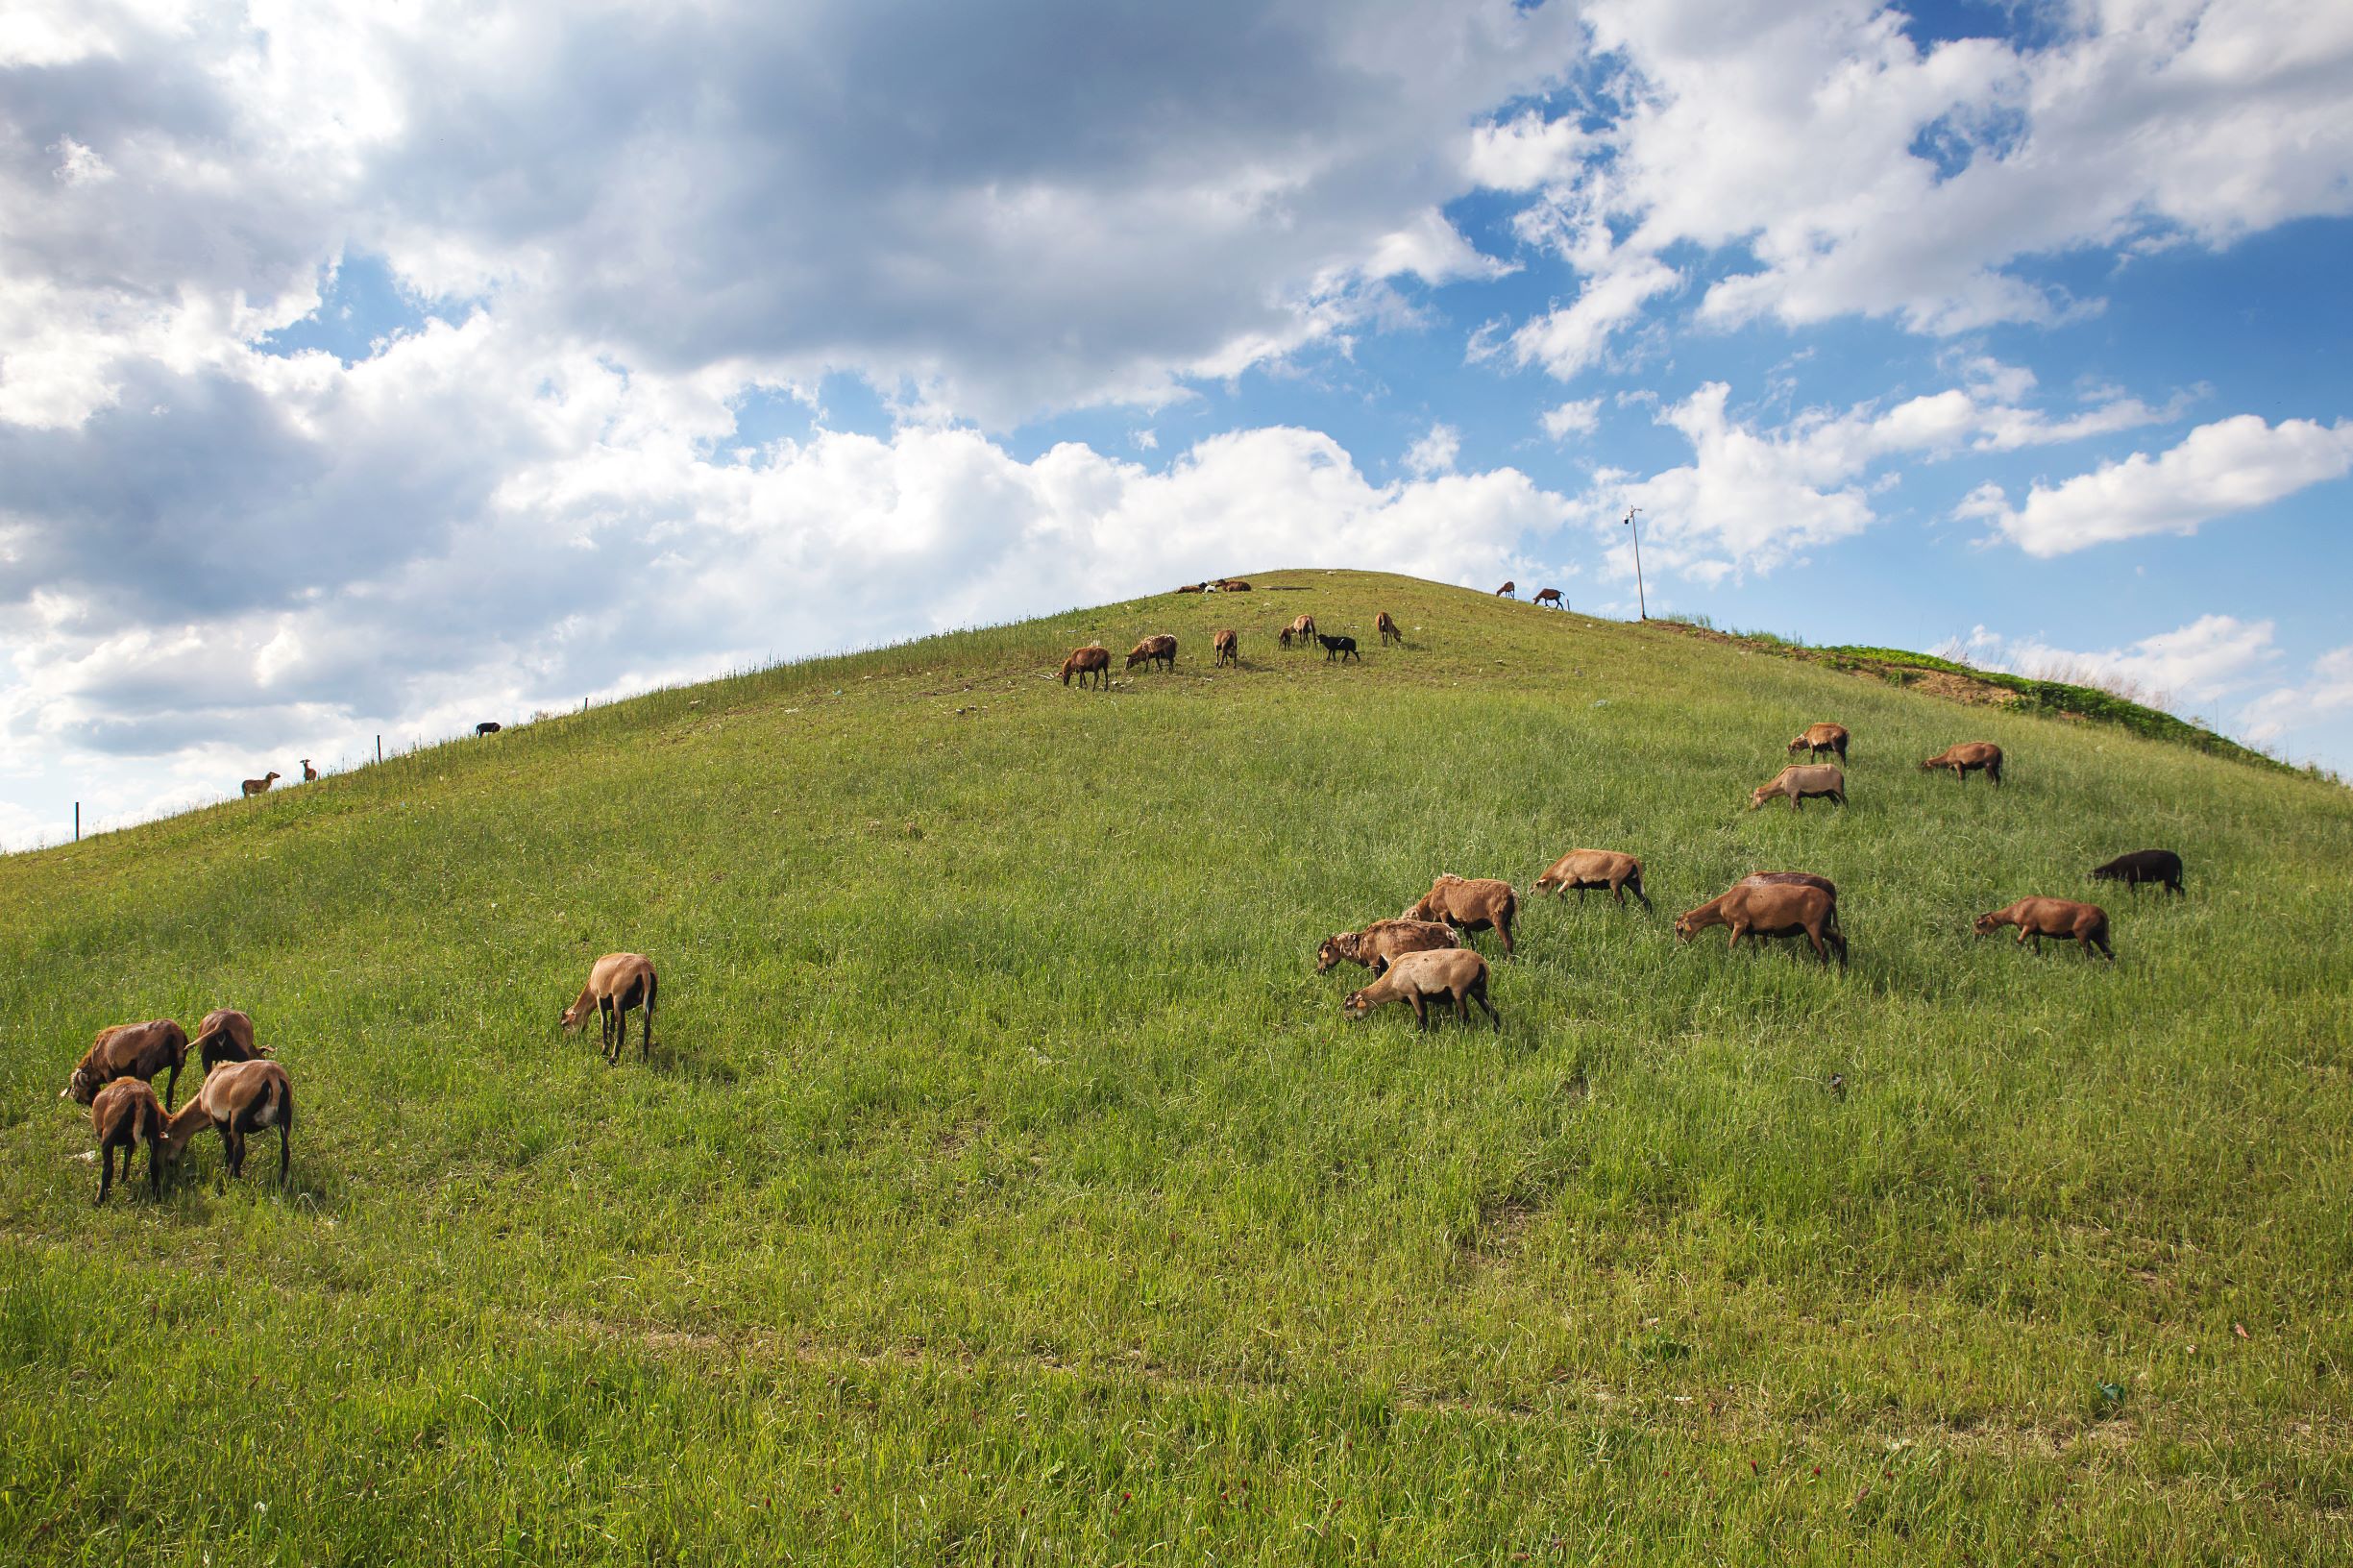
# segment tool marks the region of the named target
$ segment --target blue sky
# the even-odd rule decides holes
[[[1650,608],[1813,639],[1895,644],[2117,683],[2297,760],[2353,769],[2350,557],[2353,11],[2214,0],[1932,7],[1665,0],[1220,4],[1145,11],[1042,0],[902,15],[838,0],[795,8],[18,3],[0,15],[0,846],[153,815],[231,793],[241,776],[354,764],[371,748],[724,669],[1283,565],[1380,566],[1478,586],[1555,584],[1596,614],[1633,613],[1623,512],[1641,506]]]

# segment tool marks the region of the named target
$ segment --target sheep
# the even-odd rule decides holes
[[[1958,781],[1965,782],[1969,772],[1983,770],[1993,786],[2000,786],[2004,754],[1999,747],[1991,743],[1976,742],[1954,745],[1937,756],[1923,761],[1920,766],[1923,771],[1950,770]]]
[[[2073,940],[2089,961],[2096,947],[2113,964],[2116,958],[2108,938],[2110,920],[2101,907],[2071,900],[2026,896],[2002,909],[1980,916],[1974,923],[1975,936],[1983,937],[2007,924],[2018,927],[2017,944],[2024,945],[2031,937],[2037,954],[2044,937]]]
[[[226,1175],[233,1180],[242,1175],[248,1135],[257,1130],[275,1126],[281,1137],[280,1187],[286,1185],[290,1166],[290,1134],[296,1116],[288,1075],[277,1061],[258,1060],[229,1064],[208,1077],[189,1106],[167,1118],[159,1144],[169,1164],[177,1168],[195,1134],[208,1127],[218,1130],[223,1140]]]
[[[95,1203],[103,1206],[113,1183],[116,1149],[122,1150],[122,1176],[127,1183],[139,1142],[147,1144],[151,1196],[159,1196],[161,1169],[159,1147],[165,1115],[149,1084],[135,1078],[120,1078],[107,1085],[95,1094],[90,1107],[91,1127],[100,1146],[101,1179]]]
[[[1750,874],[1738,885],[1755,887],[1785,886],[1802,886],[1816,888],[1828,894],[1835,903],[1838,894],[1837,887],[1831,880],[1815,874],[1797,871],[1762,871]]]
[[[1249,581],[1238,579],[1220,579],[1215,585],[1218,590],[1230,593],[1246,593],[1254,591]]]
[[[1494,929],[1502,940],[1506,959],[1512,957],[1514,948],[1511,927],[1517,912],[1517,895],[1507,882],[1495,879],[1465,879],[1452,873],[1440,873],[1429,892],[1398,917],[1403,919],[1442,921],[1459,932]]]
[[[1802,750],[1808,752],[1810,759],[1818,761],[1825,752],[1834,753],[1842,765],[1846,761],[1850,734],[1843,725],[1826,722],[1811,724],[1802,733],[1788,743],[1787,751],[1793,755]]]
[[[1288,640],[1285,647],[1305,643],[1316,635],[1316,624],[1311,614],[1302,613],[1296,617],[1287,629]]]
[[[252,1019],[244,1012],[233,1009],[216,1009],[204,1017],[188,1047],[199,1056],[203,1070],[208,1074],[224,1063],[247,1061],[275,1055],[269,1046],[257,1044]]]
[[[1699,931],[1720,923],[1730,928],[1728,948],[1736,946],[1744,936],[1782,938],[1805,936],[1826,967],[1830,963],[1829,949],[1834,947],[1841,968],[1848,964],[1848,946],[1838,922],[1835,897],[1819,887],[1801,884],[1758,885],[1746,879],[1708,902],[1678,917],[1674,929],[1679,942],[1687,942]]]
[[[1336,933],[1319,944],[1315,970],[1320,976],[1343,960],[1368,967],[1377,976],[1406,953],[1460,946],[1460,942],[1453,928],[1443,923],[1413,919],[1385,919],[1374,921],[1360,931]]]
[[[2092,879],[2126,882],[2136,896],[2139,886],[2145,882],[2161,883],[2170,893],[2185,895],[2183,861],[2176,852],[2161,849],[2143,849],[2122,854],[2091,871]]]
[[[1393,641],[1402,646],[1405,640],[1397,624],[1386,610],[1377,612],[1376,626],[1382,645],[1385,646]]]
[[[1351,993],[1343,1002],[1343,1012],[1350,1020],[1360,1020],[1377,1007],[1401,999],[1410,1005],[1421,1030],[1428,1030],[1428,1003],[1436,996],[1451,1000],[1458,1019],[1469,1020],[1465,998],[1476,1001],[1486,1013],[1500,1034],[1502,1019],[1487,998],[1488,965],[1476,951],[1461,948],[1428,950],[1402,955],[1369,985]]]
[[[1208,589],[1208,583],[1194,583],[1181,586],[1174,592],[1180,595],[1189,594],[1204,594]]]
[[[251,778],[241,781],[241,794],[248,798],[267,793],[273,782],[282,775],[273,770],[260,778]]]
[[[1516,583],[1511,580],[1507,580],[1495,593],[1494,597],[1501,597],[1516,599]]]
[[[1557,609],[1566,610],[1566,605],[1561,591],[1555,588],[1545,588],[1534,594],[1532,602],[1539,608],[1549,604]]]
[[[1605,889],[1612,893],[1618,905],[1623,907],[1629,888],[1646,910],[1653,907],[1643,889],[1641,862],[1633,857],[1613,851],[1581,848],[1566,852],[1531,887],[1530,897],[1550,891],[1557,900],[1569,888],[1580,892],[1581,900],[1587,890]]]
[[[1080,687],[1085,688],[1090,674],[1096,678],[1098,689],[1108,690],[1110,656],[1108,649],[1098,645],[1091,645],[1072,650],[1061,668],[1062,683],[1068,687],[1074,673],[1078,675]]]
[[[69,1076],[68,1087],[59,1095],[88,1106],[103,1085],[124,1077],[149,1082],[159,1071],[168,1070],[165,1105],[168,1110],[176,1093],[176,1084],[190,1040],[174,1020],[159,1019],[102,1029]]]
[[[1177,650],[1177,641],[1172,635],[1159,634],[1140,639],[1126,657],[1125,668],[1132,669],[1141,662],[1148,667],[1164,666],[1172,672]]]
[[[641,1024],[641,1059],[650,1058],[651,1026],[659,983],[652,966],[643,954],[612,953],[596,960],[587,982],[575,1003],[561,1014],[560,1023],[567,1034],[581,1028],[593,1005],[600,1017],[604,1055],[608,1063],[617,1063],[625,1045],[627,1010],[642,1005],[645,1015]]]
[[[320,775],[311,763],[309,759],[302,759],[302,777],[305,782],[315,782]]]
[[[1788,797],[1794,812],[1801,810],[1802,798],[1827,796],[1844,808],[1846,804],[1843,771],[1835,765],[1792,765],[1785,768],[1773,780],[1752,792],[1750,810],[1754,810],[1776,796]]]
[[[475,726],[475,732],[478,738],[485,737],[502,732],[502,725],[496,722],[481,722]]]
[[[1215,631],[1213,636],[1213,646],[1215,656],[1215,664],[1221,666],[1230,662],[1238,667],[1238,640],[1236,630],[1228,628]]]
[[[1349,657],[1361,662],[1361,657],[1354,638],[1346,636],[1329,636],[1318,633],[1317,640],[1327,652],[1327,663],[1336,657],[1344,664]]]

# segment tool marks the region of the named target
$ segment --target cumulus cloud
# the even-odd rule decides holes
[[[1980,625],[1957,646],[1957,655],[1974,664],[2038,678],[2101,687],[2151,706],[2173,708],[2211,703],[2242,691],[2273,669],[2279,656],[2272,620],[2245,622],[2228,615],[2208,614],[2179,628],[2150,635],[2123,648],[2083,650],[2055,645],[2038,636],[2006,638]]]
[[[1458,429],[1444,424],[1437,424],[1409,446],[1404,459],[1408,471],[1419,477],[1448,472],[1454,468],[1460,447]]]
[[[2326,731],[2342,731],[2353,720],[2353,645],[2328,650],[2313,662],[2304,680],[2267,692],[2252,702],[2246,711],[2247,734],[2254,740],[2268,744],[2293,745],[2301,742],[2308,752]]]
[[[1989,521],[2000,535],[2034,556],[2047,558],[2101,544],[2154,534],[2191,535],[2208,521],[2263,506],[2313,484],[2336,478],[2353,469],[2353,422],[2340,420],[2334,427],[2293,418],[2269,427],[2256,415],[2241,415],[2196,428],[2180,444],[2153,457],[2140,453],[2054,485],[2034,484],[2023,505],[2013,508],[1998,485],[1977,486],[1956,510],[1957,517]]]
[[[1555,441],[1562,441],[1574,435],[1591,434],[1598,427],[1600,400],[1596,398],[1566,402],[1542,411],[1540,423],[1547,435]]]

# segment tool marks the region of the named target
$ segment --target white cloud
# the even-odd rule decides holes
[[[1460,447],[1458,429],[1444,424],[1436,424],[1424,435],[1411,444],[1404,457],[1406,468],[1417,477],[1452,472]]]
[[[2105,543],[2154,534],[2190,535],[2214,519],[2263,506],[2313,484],[2336,478],[2353,469],[2353,422],[2340,421],[2333,427],[2294,418],[2270,427],[2256,415],[2241,415],[2196,428],[2180,444],[2153,458],[2140,453],[2052,486],[2035,483],[2022,506],[2012,508],[1998,486],[1982,484],[1962,502],[1955,516],[1985,520],[2029,554],[2047,558]]]
[[[2343,731],[2353,721],[2353,645],[2329,650],[2314,661],[2306,679],[2298,684],[2276,688],[2254,700],[2246,710],[2247,735],[2258,742],[2293,747],[2293,754],[2311,754],[2325,734]],[[2335,754],[2344,754],[2341,746]]]
[[[1529,110],[1510,120],[1474,127],[1465,161],[1466,172],[1479,186],[1507,191],[1526,191],[1570,179],[1594,140],[1567,117],[1547,120],[1541,113]]]
[[[1542,412],[1540,422],[1547,435],[1555,441],[1561,441],[1573,435],[1585,435],[1597,430],[1600,398],[1565,402]]]
[[[2172,709],[2211,703],[2241,691],[2269,672],[2279,656],[2272,620],[2245,622],[2227,615],[2208,614],[2179,628],[2148,636],[2121,649],[2080,650],[2054,645],[2039,637],[2005,638],[1979,625],[1961,646],[1960,655],[1976,664],[2036,678],[2099,686],[2151,706]]]

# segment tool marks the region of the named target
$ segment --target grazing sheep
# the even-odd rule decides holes
[[[484,737],[501,732],[502,725],[496,722],[481,722],[475,726],[475,732],[478,738]]]
[[[68,1086],[59,1096],[90,1105],[101,1087],[121,1077],[149,1081],[159,1072],[168,1070],[165,1103],[168,1110],[190,1040],[174,1020],[159,1019],[102,1029],[69,1076]]]
[[[1790,765],[1773,780],[1752,792],[1751,810],[1756,809],[1774,796],[1787,796],[1794,812],[1802,810],[1802,799],[1809,797],[1829,797],[1842,807],[1846,805],[1843,771],[1835,765]]]
[[[617,1063],[625,1045],[626,1011],[642,1005],[645,1015],[641,1022],[641,1060],[650,1058],[651,1025],[659,985],[652,965],[643,954],[612,953],[596,960],[587,983],[575,1003],[561,1014],[560,1021],[567,1034],[581,1028],[593,1005],[600,1017],[603,1052],[608,1063]]]
[[[1091,645],[1073,650],[1061,667],[1061,680],[1067,687],[1070,683],[1074,673],[1078,675],[1080,687],[1084,688],[1090,675],[1095,676],[1098,689],[1108,690],[1109,680],[1110,655],[1108,649],[1098,645]]]
[[[1559,609],[1567,609],[1561,591],[1552,588],[1539,590],[1534,596],[1532,601],[1538,608],[1548,604]]]
[[[1349,961],[1370,968],[1377,976],[1405,953],[1460,946],[1459,941],[1453,928],[1441,922],[1398,919],[1374,921],[1360,931],[1339,933],[1323,941],[1317,951],[1316,973],[1323,974],[1339,962]]]
[[[1974,923],[1975,935],[1982,937],[2009,924],[2018,927],[2017,944],[2024,945],[2031,937],[2037,954],[2044,937],[2074,941],[2088,960],[2096,947],[2113,963],[2116,957],[2108,940],[2109,922],[2105,911],[2096,905],[2069,900],[2044,897],[2025,897],[2005,908],[1980,916]]]
[[[1347,636],[1329,636],[1318,633],[1317,640],[1327,652],[1327,663],[1336,657],[1343,663],[1352,656],[1361,663],[1361,658],[1355,640]]]
[[[1613,851],[1581,848],[1566,852],[1532,886],[1530,897],[1548,891],[1557,899],[1572,888],[1582,895],[1589,890],[1607,889],[1621,908],[1625,903],[1629,888],[1646,910],[1653,907],[1643,889],[1641,862],[1633,857]]]
[[[1440,873],[1429,892],[1398,917],[1404,919],[1441,921],[1459,932],[1494,929],[1502,939],[1506,959],[1513,955],[1511,927],[1517,912],[1517,895],[1507,882],[1496,879],[1465,879],[1452,873]]]
[[[116,1149],[122,1150],[122,1176],[128,1182],[139,1142],[148,1148],[148,1174],[152,1196],[160,1196],[160,1146],[165,1115],[148,1082],[127,1077],[106,1085],[90,1103],[90,1121],[99,1145],[101,1181],[95,1202],[103,1206],[113,1183]]]
[[[1252,586],[1248,581],[1238,579],[1220,579],[1215,585],[1218,590],[1230,593],[1247,593],[1253,591]]]
[[[1397,624],[1387,611],[1384,610],[1377,613],[1376,625],[1382,645],[1385,646],[1393,641],[1401,645],[1406,641]]]
[[[1495,593],[1495,597],[1503,597],[1516,599],[1516,585],[1514,581],[1507,580]]]
[[[231,1180],[241,1176],[250,1133],[274,1126],[281,1135],[280,1187],[287,1182],[290,1164],[290,1133],[296,1117],[289,1079],[283,1067],[275,1061],[259,1060],[229,1064],[208,1077],[189,1106],[166,1119],[159,1146],[169,1164],[177,1168],[195,1134],[208,1127],[219,1131],[223,1141],[226,1174]]]
[[[1846,760],[1850,734],[1843,725],[1826,722],[1810,724],[1802,734],[1788,742],[1787,751],[1793,755],[1802,750],[1808,751],[1811,759],[1817,761],[1826,752],[1835,754],[1841,764]]]
[[[253,1023],[247,1013],[232,1009],[216,1009],[205,1017],[188,1048],[198,1055],[204,1071],[208,1074],[223,1063],[246,1061],[273,1056],[270,1047],[257,1044]]]
[[[1737,945],[1744,936],[1788,938],[1804,935],[1826,966],[1830,962],[1829,949],[1834,947],[1841,967],[1847,964],[1848,945],[1839,925],[1834,896],[1817,886],[1793,884],[1759,885],[1745,880],[1703,905],[1679,916],[1675,928],[1679,941],[1687,942],[1699,931],[1720,923],[1730,928],[1728,949]]]
[[[1937,756],[1923,761],[1920,765],[1923,771],[1950,770],[1961,783],[1970,772],[1983,770],[1992,784],[1998,786],[2001,782],[2003,756],[2001,748],[1997,745],[1979,742],[1955,745]]]
[[[319,775],[309,759],[302,759],[302,777],[305,782],[316,781]]]
[[[262,795],[268,791],[272,783],[282,775],[272,770],[263,777],[256,779],[249,778],[242,781],[240,786],[242,795],[247,797]]]
[[[1230,628],[1216,630],[1213,636],[1213,646],[1215,656],[1215,664],[1220,666],[1229,663],[1238,666],[1238,641],[1237,632]]]
[[[2176,852],[2161,849],[2143,849],[2122,854],[2090,872],[2093,879],[2126,882],[2136,895],[2140,885],[2145,882],[2161,883],[2170,893],[2186,895],[2183,862]]]
[[[1826,894],[1835,901],[1838,895],[1836,885],[1829,879],[1815,874],[1797,871],[1761,871],[1746,876],[1740,885],[1757,887],[1781,886],[1801,886],[1816,888]]]
[[[1164,667],[1172,672],[1178,648],[1177,641],[1172,635],[1159,634],[1141,639],[1127,655],[1125,668],[1133,669],[1140,663],[1147,664],[1147,668]]]
[[[1429,1001],[1439,996],[1451,1001],[1458,1018],[1468,1021],[1466,998],[1477,1002],[1487,1014],[1499,1033],[1502,1019],[1487,998],[1488,967],[1483,957],[1467,948],[1428,950],[1402,955],[1369,985],[1353,992],[1342,1002],[1345,1017],[1359,1021],[1379,1006],[1402,1000],[1410,1005],[1420,1029],[1427,1031]]]
[[[1303,645],[1316,635],[1316,624],[1311,614],[1302,613],[1296,617],[1286,630],[1290,641],[1285,644],[1286,648],[1294,644]]]

